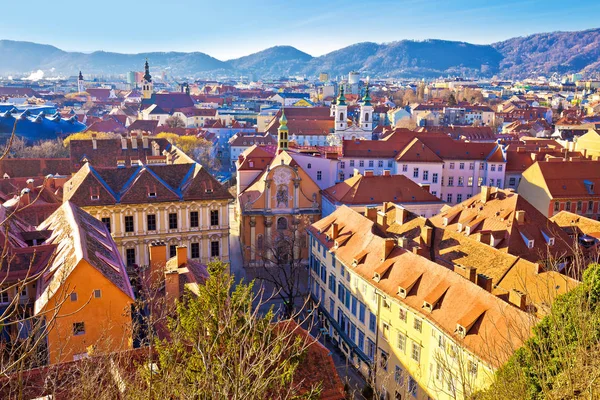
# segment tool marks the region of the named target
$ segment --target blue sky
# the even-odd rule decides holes
[[[406,39],[423,39],[434,38],[466,41],[474,43],[488,43],[527,34],[560,30],[579,30],[600,27],[600,0],[565,1],[561,0],[409,0],[274,0],[244,1],[222,0],[217,1],[197,0],[102,0],[98,1],[80,0],[28,0],[25,4],[14,0],[2,2],[2,22],[0,26],[0,39],[24,40],[54,45],[65,50],[91,51],[100,50],[133,53],[151,51],[201,51],[223,60],[249,54],[276,45],[290,45],[315,56],[358,42],[366,41],[385,42]]]

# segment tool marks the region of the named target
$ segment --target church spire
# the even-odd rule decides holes
[[[337,103],[339,105],[345,105],[346,99],[344,93],[344,88],[343,84],[341,84],[338,98]]]
[[[287,126],[287,118],[285,117],[284,108],[282,108],[282,112],[281,116],[279,120],[278,137],[278,151],[284,150],[288,150],[288,140],[289,130]]]
[[[144,77],[143,77],[145,81],[150,82],[152,81],[152,78],[149,71],[149,66],[148,59],[146,59],[145,64],[145,72]]]
[[[366,106],[370,106],[371,104],[371,99],[369,91],[369,82],[367,81],[365,90],[365,94],[363,98],[363,105]]]

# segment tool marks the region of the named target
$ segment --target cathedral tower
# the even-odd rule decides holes
[[[143,77],[142,84],[142,98],[145,99],[150,99],[152,95],[153,91],[153,87],[152,78],[149,72],[149,66],[148,61],[146,58],[145,67],[145,73]]]

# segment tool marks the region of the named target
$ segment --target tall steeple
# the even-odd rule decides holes
[[[152,95],[153,91],[153,87],[152,78],[149,71],[149,64],[147,59],[146,58],[145,65],[145,73],[143,77],[142,84],[142,98],[145,99],[150,99]]]
[[[285,117],[284,108],[282,108],[282,112],[281,116],[279,120],[278,137],[278,149],[277,147],[278,152],[282,150],[288,150],[288,142],[289,130],[287,126],[287,118]]]
[[[369,89],[369,79],[367,78],[366,86],[365,90],[365,94],[362,99],[362,104],[360,108],[360,121],[359,121],[361,129],[368,131],[372,131],[373,123],[372,121],[374,108],[371,103],[371,99]]]
[[[344,93],[344,88],[343,84],[340,84],[339,96],[338,96],[336,104],[331,106],[334,111],[335,127],[335,131],[342,131],[348,128],[347,116],[348,118],[346,100]]]
[[[80,93],[85,92],[84,81],[83,76],[81,71],[79,71],[78,82],[77,81],[78,92]]]

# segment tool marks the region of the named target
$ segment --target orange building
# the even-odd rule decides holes
[[[116,245],[105,225],[71,203],[66,201],[59,209],[40,225],[39,230],[51,231],[51,235],[45,242],[56,246],[54,257],[37,282],[37,291],[34,308],[35,315],[45,318],[48,324],[48,334],[47,338],[49,362],[54,363],[73,360],[83,357],[91,352],[114,351],[132,348],[132,332],[131,307],[134,301],[134,294],[124,265]]]
[[[285,114],[281,117],[278,132],[278,143],[277,154],[268,161],[263,163],[264,169],[256,171],[256,177],[238,194],[238,215],[240,219],[240,234],[244,257],[245,265],[254,265],[264,260],[263,252],[270,242],[274,244],[283,235],[295,235],[297,246],[295,250],[294,258],[306,259],[308,255],[305,227],[320,219],[321,209],[321,197],[319,187],[294,158],[296,154],[288,151],[288,133]],[[244,162],[254,162],[250,159],[244,159]],[[258,159],[256,165],[261,164]],[[261,155],[260,159],[266,158]]]

